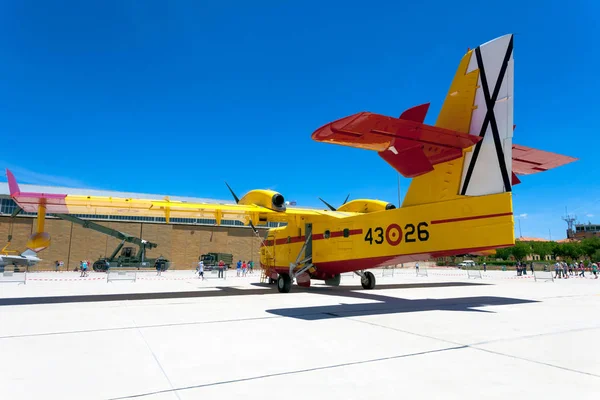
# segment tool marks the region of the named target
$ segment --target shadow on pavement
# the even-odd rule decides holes
[[[336,305],[289,308],[265,310],[271,314],[305,320],[318,320],[334,318],[341,318],[355,316],[375,315],[431,311],[443,310],[452,311],[485,312],[494,312],[485,310],[478,310],[479,307],[535,303],[539,301],[512,298],[488,296],[421,299],[407,299],[363,293],[352,292],[347,297],[379,301],[375,303],[342,304]]]
[[[213,290],[162,292],[103,294],[60,296],[27,297],[13,298],[0,298],[0,306],[30,305],[91,302],[124,301],[168,299],[197,298],[231,296],[240,296],[274,294],[283,296],[287,294],[279,294],[275,285],[255,283],[252,289],[241,289],[234,287],[217,287]],[[324,286],[315,286],[308,288],[294,286],[292,292],[320,294],[324,295],[359,298],[385,301],[396,299],[392,297],[375,294],[382,290],[401,289],[428,288],[460,286],[472,286],[487,285],[482,283],[453,282],[441,283],[417,283],[378,285],[374,291],[365,291],[360,285],[332,287]]]

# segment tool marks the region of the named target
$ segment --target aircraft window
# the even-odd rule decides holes
[[[343,231],[343,235],[345,238],[349,237],[349,229],[347,228],[346,227]]]
[[[330,238],[330,230],[325,230],[324,234],[324,238],[326,238],[326,239]]]

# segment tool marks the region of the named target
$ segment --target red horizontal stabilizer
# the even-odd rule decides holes
[[[422,150],[420,145],[417,143],[411,147],[404,148],[399,152],[397,152],[394,146],[387,150],[379,153],[380,157],[384,159],[389,164],[397,171],[405,177],[410,178],[424,174],[433,170],[433,166]]]
[[[395,169],[406,177],[419,175],[431,170],[433,165],[448,161],[462,156],[462,150],[470,147],[480,141],[481,137],[428,125],[411,119],[423,119],[429,105],[423,105],[412,108],[403,113],[402,118],[395,118],[367,112],[358,113],[330,123],[316,130],[312,135],[314,141],[324,142],[376,151],[380,153],[385,152],[382,157],[392,165]],[[410,151],[404,155],[409,157],[414,162],[418,162],[416,166],[405,166],[410,162],[401,160],[394,155],[402,154],[406,151]],[[424,154],[417,155],[418,151]],[[394,156],[389,155],[390,151]]]
[[[524,175],[532,174],[545,171],[554,168],[576,161],[576,158],[571,157],[536,149],[526,147],[521,145],[513,144],[512,149],[512,169],[515,174]]]
[[[429,102],[425,104],[419,105],[411,108],[405,111],[400,115],[400,119],[423,123],[424,121],[430,105]]]

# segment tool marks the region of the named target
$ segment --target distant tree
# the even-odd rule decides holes
[[[590,238],[586,238],[581,241],[580,244],[581,253],[591,258],[594,254],[596,251],[600,249],[600,238],[596,237],[592,237]]]
[[[580,242],[567,242],[560,244],[560,248],[558,250],[561,256],[570,259],[578,259],[583,253]]]
[[[551,255],[553,250],[552,245],[550,242],[532,242],[530,243],[532,250],[533,253],[539,255],[541,260],[545,260],[546,256]]]
[[[591,260],[594,262],[600,262],[600,250],[596,250],[591,257]]]
[[[500,248],[496,249],[496,258],[499,258],[503,260],[508,260],[511,254],[511,251],[512,247],[507,247],[509,248]]]
[[[528,255],[532,253],[532,249],[530,244],[526,242],[516,241],[515,245],[511,248],[511,252],[517,261],[521,261]]]

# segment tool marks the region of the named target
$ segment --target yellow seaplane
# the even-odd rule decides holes
[[[28,242],[28,248],[37,252],[50,245],[50,236],[44,232],[45,213],[115,214],[165,217],[168,224],[170,217],[213,218],[219,225],[222,218],[239,220],[252,227],[267,222],[283,222],[284,226],[269,229],[260,249],[260,264],[280,292],[289,292],[294,281],[301,286],[310,286],[311,280],[321,280],[330,285],[339,285],[341,273],[354,272],[360,276],[363,289],[375,288],[375,277],[367,269],[417,260],[486,251],[513,245],[515,241],[512,201],[512,187],[520,182],[517,176],[541,172],[576,160],[572,158],[513,144],[513,35],[509,34],[495,39],[468,51],[461,59],[436,122],[432,125],[423,124],[429,104],[413,107],[397,117],[362,112],[325,124],[312,134],[313,140],[374,151],[393,168],[405,177],[412,178],[406,196],[399,207],[384,201],[368,199],[352,200],[337,208],[329,205],[324,210],[289,207],[281,193],[269,190],[252,190],[239,199],[232,191],[235,201],[230,204],[207,204],[176,201],[65,195],[21,192],[11,172],[7,171],[11,196],[24,211],[38,213],[37,229]]]

